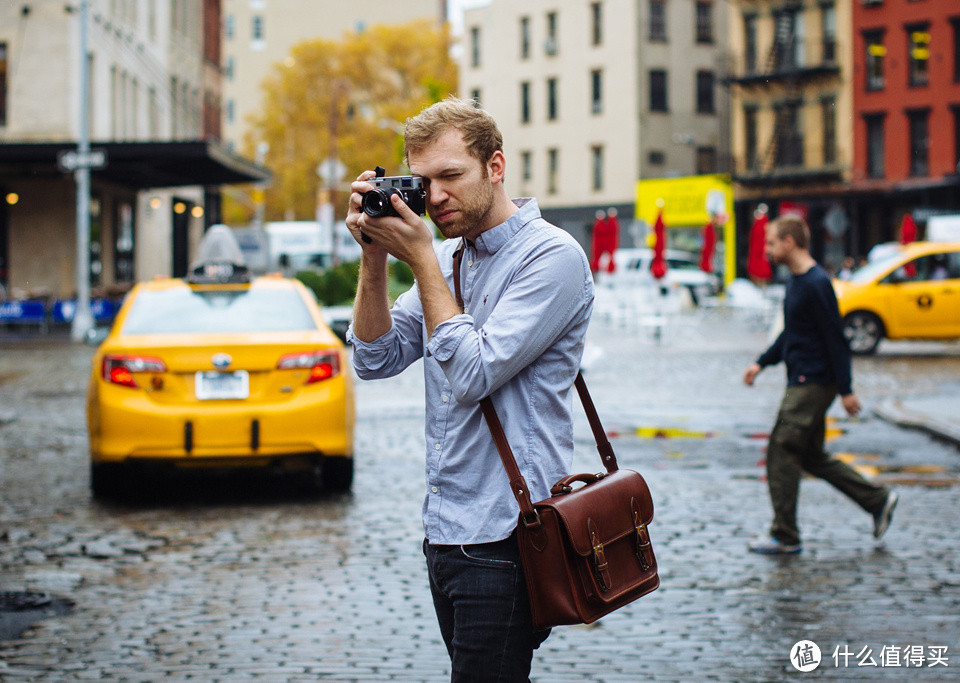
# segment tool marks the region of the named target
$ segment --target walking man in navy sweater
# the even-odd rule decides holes
[[[786,286],[784,305],[784,329],[774,342],[745,372],[743,380],[749,387],[763,367],[785,362],[788,384],[769,442],[767,454],[767,478],[774,515],[769,537],[750,545],[750,551],[765,554],[790,554],[802,551],[796,516],[800,479],[803,471],[825,480],[849,497],[874,518],[874,538],[880,538],[889,525],[898,497],[896,493],[871,483],[845,464],[824,452],[825,422],[826,412],[838,393],[846,413],[856,416],[862,407],[852,388],[850,352],[844,335],[836,297],[829,277],[809,253],[809,229],[802,217],[787,215],[770,222],[766,235],[766,252],[771,261],[788,267],[792,275]]]

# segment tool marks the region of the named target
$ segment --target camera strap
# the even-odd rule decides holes
[[[462,313],[464,306],[461,289],[460,277],[463,254],[466,246],[466,242],[465,238],[461,238],[460,244],[453,254],[453,275],[456,304]]]

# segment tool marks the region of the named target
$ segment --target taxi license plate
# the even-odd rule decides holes
[[[246,399],[249,395],[249,377],[247,371],[239,371],[228,373],[224,373],[212,371],[201,371],[196,373],[195,380],[195,391],[197,400],[235,399]]]

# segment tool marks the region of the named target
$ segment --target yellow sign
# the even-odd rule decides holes
[[[731,182],[728,176],[717,174],[667,178],[661,178],[637,181],[636,216],[651,225],[655,222],[659,209],[657,200],[662,200],[664,224],[668,227],[702,227],[710,218],[707,209],[708,196],[714,204],[713,210],[716,214],[718,207],[729,219],[733,214],[733,191]]]
[[[649,228],[653,226],[662,205],[664,225],[668,228],[702,228],[711,218],[720,217],[721,224],[714,226],[724,246],[723,259],[723,277],[726,284],[731,283],[736,273],[735,252],[736,230],[734,215],[734,195],[730,177],[722,174],[714,174],[669,178],[661,178],[637,181],[636,218],[643,220]]]

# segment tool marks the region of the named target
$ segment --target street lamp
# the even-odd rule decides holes
[[[79,164],[75,171],[76,197],[76,237],[77,245],[76,264],[77,306],[71,325],[71,340],[82,341],[93,327],[93,319],[90,310],[90,169],[86,164]],[[79,123],[77,153],[79,158],[90,155],[89,118],[89,64],[88,55],[89,0],[79,0],[79,71],[80,75],[79,94]]]

